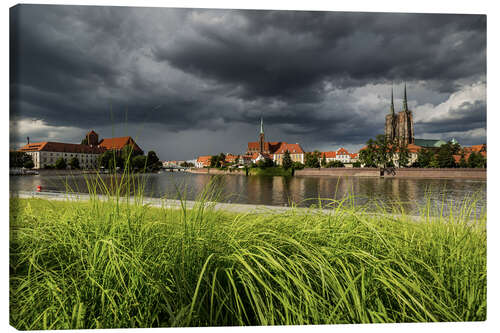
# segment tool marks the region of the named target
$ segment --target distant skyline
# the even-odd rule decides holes
[[[486,143],[486,17],[482,15],[419,14],[276,11],[33,5],[20,5],[11,9],[11,78],[10,139],[12,148],[24,144],[28,135],[31,141],[80,142],[86,132],[93,129],[102,137],[132,135],[144,150],[155,150],[163,160],[180,160],[224,152],[240,153],[246,151],[247,141],[257,141],[262,116],[267,141],[299,142],[305,150],[335,150],[342,146],[356,152],[368,139],[384,132],[384,117],[389,112],[391,87],[394,86],[395,110],[401,111],[404,81],[407,85],[409,108],[413,111],[416,138],[439,139],[457,138],[464,145]]]

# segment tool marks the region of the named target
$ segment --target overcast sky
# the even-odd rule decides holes
[[[389,112],[391,85],[394,89],[396,111],[401,110],[404,81],[407,85],[409,107],[414,113],[416,138],[449,139],[454,136],[462,145],[486,143],[486,17],[481,15],[455,15],[186,9],[28,5],[11,8],[11,85],[10,134],[12,148],[24,144],[28,135],[31,141],[58,141],[79,143],[87,131],[94,129],[102,137],[131,135],[144,150],[155,150],[163,160],[189,159],[220,152],[243,153],[248,141],[257,141],[260,119],[263,115],[266,139],[272,141],[298,142],[307,150],[335,150],[342,146],[356,152],[367,140],[384,131],[384,117]]]

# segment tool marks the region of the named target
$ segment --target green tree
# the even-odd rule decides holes
[[[59,169],[66,169],[67,165],[65,159],[61,157],[60,158],[56,160],[55,165],[56,168]]]
[[[439,168],[440,166],[439,162],[437,158],[437,155],[433,155],[429,163],[429,168]]]
[[[456,151],[456,145],[454,145],[449,142],[448,143],[440,147],[436,156],[437,163],[440,169],[441,168],[453,168],[457,166],[453,156]]]
[[[144,171],[147,166],[146,162],[147,158],[146,156],[142,155],[137,155],[132,158],[132,163],[131,161],[132,167],[133,169],[141,171]]]
[[[28,154],[24,152],[15,151],[11,151],[9,154],[9,164],[11,168],[18,168],[25,167],[25,164],[29,162],[29,161],[33,162],[31,155]]]
[[[124,166],[124,161],[122,157],[121,158],[121,153],[114,150],[107,150],[99,156],[98,161],[100,167],[104,167],[113,170],[117,167],[119,168],[123,168]]]
[[[469,155],[468,162],[468,166],[471,168],[482,168],[486,167],[486,162],[485,158],[479,153],[473,152]]]
[[[216,167],[218,162],[218,155],[213,155],[212,157],[211,155],[210,162],[210,167]]]
[[[366,144],[367,144],[366,147],[359,152],[359,159],[360,163],[364,165],[366,167],[375,167],[377,166],[375,161],[376,149],[375,143],[373,139],[369,139]]]
[[[80,169],[79,162],[78,158],[76,157],[74,157],[70,159],[69,164],[70,165],[72,169]]]
[[[290,169],[292,167],[292,163],[293,163],[289,152],[290,151],[286,150],[283,156],[282,165],[282,167],[286,170]]]
[[[434,156],[435,155],[433,150],[426,148],[424,148],[419,151],[417,155],[417,159],[413,166],[423,168],[427,168],[431,167],[431,161],[433,160]]]
[[[86,136],[85,138],[81,140],[81,144],[84,145],[88,145],[88,139]]]
[[[34,162],[31,160],[26,161],[23,165],[24,167],[28,169],[32,169],[34,166]]]
[[[356,168],[362,167],[361,166],[361,162],[357,161],[353,163],[353,167]]]
[[[300,170],[304,169],[305,165],[303,163],[296,161],[292,163],[292,168],[296,170]]]
[[[162,166],[160,161],[155,152],[153,151],[149,151],[147,155],[147,165],[148,169],[153,170],[159,170],[161,167]]]
[[[257,166],[260,168],[264,168],[273,167],[274,165],[274,164],[273,160],[266,156],[263,160],[259,160],[257,163]]]
[[[225,164],[226,157],[224,153],[220,153],[218,159],[219,163],[218,167],[223,167]]]
[[[377,135],[374,143],[376,148],[375,149],[375,164],[380,167],[385,167],[393,165],[393,159],[396,147],[392,141],[388,139],[385,135]]]
[[[320,157],[321,153],[319,151],[315,150],[314,152],[307,152],[305,155],[305,167],[310,168],[319,168],[320,166]]]
[[[465,159],[465,155],[463,151],[462,151],[460,159],[458,165],[459,168],[467,168],[468,166],[467,160]]]
[[[327,165],[326,155],[324,153],[322,154],[321,167],[326,167]]]
[[[333,161],[331,161],[327,163],[326,167],[329,168],[339,168],[344,167],[344,165],[341,161],[335,160]]]
[[[210,160],[210,166],[219,168],[222,167],[225,161],[225,154],[223,153],[218,154],[220,155],[213,155]]]
[[[410,154],[406,143],[400,143],[398,146],[398,163],[399,167],[407,167],[409,163],[410,158]]]

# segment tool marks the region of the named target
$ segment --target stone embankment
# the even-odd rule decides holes
[[[217,175],[221,174],[228,175],[234,174],[232,175],[244,175],[246,174],[244,169],[238,169],[230,171],[226,170],[221,170],[214,168],[194,168],[187,170],[187,172],[199,174],[212,174]]]
[[[487,180],[487,169],[481,168],[397,168],[394,175],[386,173],[384,175],[385,178],[442,178],[465,179],[474,179]],[[380,169],[376,168],[321,168],[317,169],[313,168],[306,168],[301,170],[295,170],[295,176],[330,176],[337,177],[342,176],[365,177],[381,177]],[[200,174],[206,174],[245,175],[245,170],[240,169],[231,171],[204,168],[202,169],[192,169],[188,172]]]

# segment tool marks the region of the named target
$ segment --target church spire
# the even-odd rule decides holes
[[[394,108],[393,93],[393,86],[391,89],[391,105],[390,110],[392,115],[394,116],[395,114]]]
[[[407,97],[406,88],[406,84],[405,82],[404,89],[404,93],[403,108],[404,111],[408,111]]]
[[[260,134],[264,134],[263,125],[263,118],[261,115],[260,133]]]

